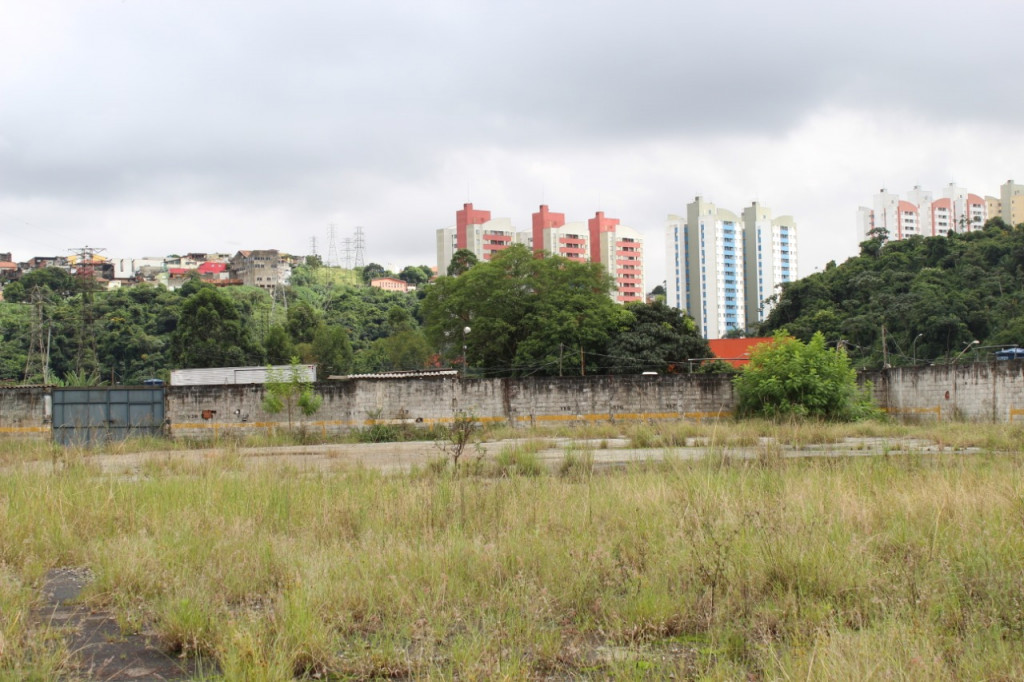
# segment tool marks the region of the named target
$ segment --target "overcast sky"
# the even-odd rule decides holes
[[[938,193],[952,180],[984,196],[1012,177],[1024,182],[1024,91],[1019,50],[1024,4],[1015,0],[934,1],[744,0],[519,1],[349,0],[0,0],[0,251],[12,251],[17,261],[92,245],[115,257],[268,248],[306,255],[315,236],[317,251],[326,257],[331,224],[340,243],[362,225],[366,236],[365,259],[389,266],[436,263],[435,229],[453,224],[455,211],[468,201],[526,230],[539,203],[583,221],[600,210],[645,233],[649,288],[665,277],[664,221],[699,195],[737,213],[755,199],[799,223],[801,275],[856,254],[855,213],[882,186],[902,194],[917,183]]]

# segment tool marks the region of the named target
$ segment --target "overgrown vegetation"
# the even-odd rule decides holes
[[[481,375],[492,376],[548,375],[556,376],[653,371],[689,371],[688,358],[707,358],[711,353],[689,315],[660,303],[619,306],[611,298],[613,283],[600,264],[575,262],[559,256],[538,258],[524,245],[512,245],[489,261],[468,266],[458,277],[442,277],[429,287],[422,307],[427,337],[433,346],[441,349],[441,358],[456,364],[461,361]]]
[[[673,458],[595,473],[582,450],[558,473],[522,468],[534,446],[503,452],[508,467],[499,478],[453,477],[440,471],[386,476],[364,468],[313,477],[293,467],[261,467],[240,476],[235,458],[207,458],[186,469],[159,459],[132,478],[101,476],[84,461],[57,471],[9,465],[0,474],[0,677],[49,679],[68,676],[70,661],[53,624],[32,619],[42,575],[55,566],[89,567],[95,578],[82,597],[90,609],[114,611],[127,628],[143,626],[158,635],[170,654],[202,653],[215,659],[227,680],[308,677],[468,679],[883,679],[1017,679],[1024,675],[1024,628],[1018,596],[1024,575],[1024,488],[1020,455],[927,455],[904,450],[896,456],[809,460],[712,458],[692,463]],[[897,428],[889,425],[784,425],[753,421],[739,425],[785,436],[807,429],[811,440]],[[952,443],[960,435],[1020,444],[1021,427],[937,426],[938,436]],[[725,438],[729,430],[707,425],[687,436]]]
[[[820,332],[814,334],[806,345],[783,331],[777,331],[771,343],[760,344],[752,351],[749,362],[733,380],[737,395],[737,414],[742,417],[755,416],[773,419],[786,418],[809,418],[844,421],[851,421],[877,415],[879,410],[873,405],[870,383],[859,387],[856,374],[844,350],[825,347],[824,337]]]
[[[995,346],[1024,344],[1024,225],[1012,227],[993,217],[982,230],[966,233],[952,233],[947,237],[915,237],[887,243],[880,235],[861,243],[861,255],[836,266],[833,262],[822,271],[783,286],[778,300],[760,332],[767,335],[782,328],[807,343],[815,332],[822,332],[829,344],[843,343],[857,368],[951,361],[964,349],[969,349],[962,359],[991,358]]]
[[[359,271],[323,267],[314,259],[293,269],[291,284],[271,292],[255,287],[217,287],[192,279],[175,292],[148,283],[104,292],[92,280],[75,278],[57,267],[35,270],[5,287],[5,300],[0,302],[0,380],[39,383],[75,382],[78,376],[112,384],[134,384],[149,378],[168,378],[171,368],[285,364],[295,355],[304,363],[317,363],[321,376],[466,365],[480,374],[536,373],[553,375],[689,371],[688,359],[709,354],[690,317],[661,303],[617,306],[609,296],[611,281],[599,267],[555,258],[539,260],[525,249],[512,249],[510,254],[493,262],[468,265],[461,277],[444,277],[430,284],[431,268],[411,265],[396,275],[419,289],[401,294],[365,285],[373,277],[391,274],[372,262]]]

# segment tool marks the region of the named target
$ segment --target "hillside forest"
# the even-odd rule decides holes
[[[293,358],[318,364],[320,378],[340,374],[455,367],[477,376],[547,376],[614,373],[714,371],[722,366],[698,362],[711,354],[689,315],[658,302],[620,306],[611,300],[612,283],[600,267],[555,257],[536,259],[523,247],[515,247],[486,263],[466,262],[457,272],[431,280],[428,266],[409,266],[398,275],[418,287],[413,293],[389,292],[366,285],[370,278],[390,273],[375,263],[354,271],[325,267],[315,257],[293,269],[290,285],[271,292],[253,287],[217,287],[194,278],[175,292],[149,283],[108,291],[56,267],[32,271],[5,286],[0,309],[0,381],[7,383],[134,384],[150,378],[166,378],[174,368],[286,364]],[[769,336],[781,330],[807,343],[820,331],[830,347],[845,348],[855,367],[866,369],[991,358],[996,349],[1024,344],[1024,225],[1012,227],[995,217],[981,231],[890,241],[880,233],[861,243],[859,255],[782,287],[765,322],[746,331],[748,335]]]
[[[898,241],[887,241],[885,233],[876,233],[860,244],[860,254],[841,264],[829,263],[823,271],[784,285],[764,323],[750,332],[766,336],[781,329],[805,342],[820,330],[830,346],[844,347],[857,369],[989,359],[998,348],[1024,345],[1024,223],[1013,228],[999,218],[990,219],[982,230],[939,237],[912,237]]]
[[[409,266],[398,275],[418,288],[409,294],[368,287],[369,279],[390,273],[373,262],[356,271],[325,267],[314,257],[293,269],[290,284],[272,291],[243,286],[218,287],[195,278],[176,291],[144,283],[109,291],[58,268],[37,269],[6,285],[0,309],[0,378],[3,382],[58,385],[137,384],[149,378],[168,379],[170,370],[178,368],[287,364],[293,358],[317,364],[319,379],[343,374],[453,367],[467,370],[472,376],[507,376],[688,371],[691,358],[707,358],[711,353],[688,316],[661,303],[619,306],[610,299],[611,281],[599,267],[555,258],[536,259],[525,248],[513,248],[490,262],[469,265],[459,277],[441,277],[428,284],[429,266]]]

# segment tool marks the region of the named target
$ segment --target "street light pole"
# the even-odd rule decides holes
[[[965,346],[965,347],[953,360],[951,364],[955,364],[960,357],[969,349],[973,346],[981,342],[978,340],[973,340]]]
[[[916,367],[916,344],[919,339],[923,336],[923,333],[919,333],[915,338],[912,345],[912,365]]]
[[[468,326],[463,327],[463,377],[465,377],[467,373],[468,364],[467,359],[467,335],[471,332],[471,328]]]

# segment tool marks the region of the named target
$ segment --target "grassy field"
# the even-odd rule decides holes
[[[598,439],[624,435],[637,445],[668,448],[698,437],[722,447],[696,463],[673,457],[596,473],[587,449],[571,446],[556,471],[537,466],[528,443],[478,463],[468,453],[459,476],[441,461],[410,474],[385,475],[366,468],[327,474],[288,466],[248,470],[233,446],[202,462],[151,461],[137,477],[101,475],[84,452],[58,454],[47,444],[0,445],[0,679],[74,678],[73,659],[56,628],[32,617],[46,572],[57,567],[87,568],[93,577],[80,598],[91,610],[113,612],[123,632],[154,631],[171,655],[203,655],[216,664],[206,679],[470,679],[1011,680],[1024,678],[1024,488],[1020,452],[1024,431],[1008,425],[777,425],[755,422],[636,427],[626,434],[601,426],[569,434]],[[792,460],[779,456],[785,446],[832,441],[852,436],[892,439],[887,456]],[[911,437],[939,444],[949,452],[924,455],[900,444]],[[731,458],[730,447],[760,447],[754,461]],[[54,459],[45,472],[24,462]],[[964,447],[981,447],[983,454],[958,454]]]

